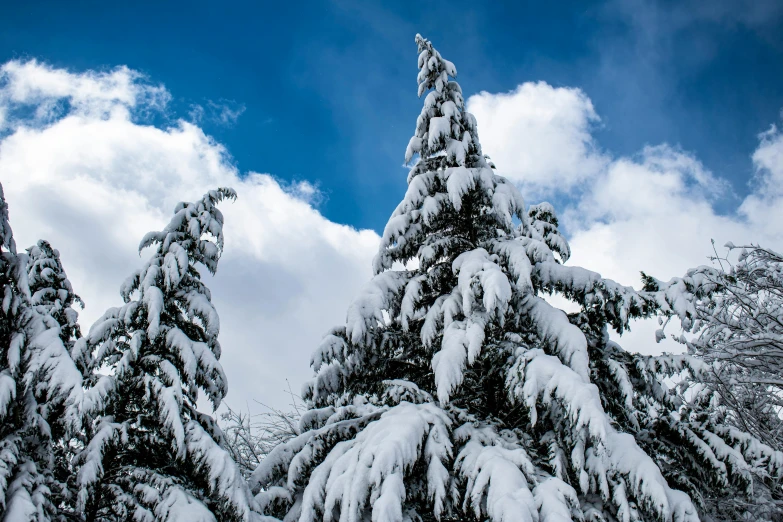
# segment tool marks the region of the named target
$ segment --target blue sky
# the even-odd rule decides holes
[[[614,2],[230,2],[5,2],[0,19],[0,60],[35,58],[69,70],[110,69],[122,63],[165,85],[173,97],[168,118],[187,117],[193,103],[207,108],[201,126],[226,147],[240,169],[270,173],[282,180],[307,180],[318,185],[326,197],[319,208],[327,219],[380,231],[404,189],[406,172],[400,165],[421,104],[415,95],[416,57],[413,36],[417,31],[433,40],[443,55],[456,63],[465,93],[510,91],[523,82],[543,80],[554,86],[580,87],[592,101],[601,120],[592,132],[600,147],[614,155],[633,155],[645,145],[667,142],[694,153],[711,172],[730,181],[734,193],[715,205],[728,211],[747,193],[753,167],[748,159],[758,144],[756,136],[770,126],[783,106],[783,4],[774,1],[646,2],[625,0]],[[233,124],[210,118],[209,101],[242,112]]]

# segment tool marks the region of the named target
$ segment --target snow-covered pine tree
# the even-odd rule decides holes
[[[197,411],[197,394],[201,388],[216,409],[226,393],[226,378],[218,360],[222,352],[218,341],[219,319],[207,287],[202,283],[197,264],[214,274],[223,248],[223,217],[216,206],[221,200],[236,198],[234,190],[223,188],[210,192],[195,203],[180,203],[165,230],[146,234],[139,247],[156,246],[151,259],[122,285],[121,293],[126,305],[109,310],[76,345],[76,353],[93,353],[92,385],[85,394],[85,412],[94,418],[87,428],[87,444],[78,459],[79,504],[87,521],[118,520],[256,521],[255,502],[235,463],[221,446],[222,434],[213,418]]]
[[[536,205],[525,212],[523,199],[511,183],[494,173],[481,151],[474,117],[465,111],[454,65],[441,57],[428,40],[417,35],[420,96],[429,90],[406,153],[406,162],[419,155],[408,176],[408,190],[386,226],[374,265],[376,274],[348,310],[346,324],[327,335],[310,360],[316,375],[303,392],[311,407],[301,420],[300,435],[275,449],[257,469],[250,481],[265,512],[290,521],[353,521],[478,520],[536,522],[571,520],[643,520],[694,521],[699,515],[688,494],[673,488],[668,481],[693,487],[732,480],[736,453],[710,454],[696,435],[674,451],[655,441],[655,418],[675,422],[676,398],[660,384],[661,376],[687,366],[687,360],[630,355],[608,339],[608,326],[624,332],[630,319],[655,313],[663,296],[637,292],[582,268],[564,265],[570,254],[550,204]],[[580,313],[568,315],[542,298],[554,292],[579,304]],[[713,468],[694,463],[681,469],[675,459],[688,450],[690,461],[713,459]]]
[[[76,295],[61,262],[59,252],[44,240],[39,240],[37,244],[27,249],[28,256],[27,271],[32,306],[50,328],[59,328],[61,340],[67,352],[71,355],[75,343],[81,336],[78,320],[78,313],[74,308],[74,304],[84,305],[80,297]],[[51,503],[57,514],[57,519],[72,520],[76,517],[75,504],[75,471],[72,461],[80,446],[81,432],[71,430],[63,415],[65,406],[62,402],[50,401],[46,394],[46,390],[42,390],[37,397],[41,413],[49,424],[52,448],[52,472],[49,486]],[[78,370],[83,376],[87,375],[87,361],[74,361]]]
[[[82,386],[81,375],[63,344],[59,324],[47,311],[34,306],[36,296],[31,294],[27,276],[28,258],[26,254],[17,254],[8,218],[8,208],[0,186],[0,285],[4,294],[0,311],[0,519],[10,521],[42,521],[59,519],[59,507],[51,492],[59,487],[55,471],[53,433],[77,431],[79,427]]]
[[[63,267],[58,250],[54,249],[47,240],[39,240],[37,244],[27,249],[28,257],[28,282],[31,294],[31,303],[41,315],[55,320],[60,330],[60,336],[66,348],[71,351],[76,340],[82,337],[78,320],[78,312],[74,309],[74,305],[84,306],[80,297],[75,293]],[[83,361],[80,366],[87,364]]]

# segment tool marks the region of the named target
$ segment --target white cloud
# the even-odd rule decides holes
[[[94,117],[107,117],[111,111],[127,114],[129,109],[136,108],[161,109],[169,102],[170,94],[161,86],[148,84],[141,73],[122,66],[107,72],[89,71],[85,73],[75,74],[63,69],[57,69],[33,60],[24,62],[13,60],[0,66],[0,101],[6,114],[6,120],[12,120],[9,116],[13,110],[22,107],[34,107],[34,120],[47,121],[65,112],[77,113]],[[62,107],[67,102],[71,107]]]
[[[757,189],[740,205],[740,212],[767,234],[773,234],[781,229],[780,225],[783,221],[783,184],[783,134],[774,124],[769,130],[759,135],[760,145],[754,153],[752,158],[756,171],[755,183]]]
[[[715,177],[693,155],[666,144],[645,148],[636,156],[614,158],[606,154],[599,154],[588,124],[597,119],[588,97],[576,89],[555,89],[543,83],[526,83],[509,94],[481,94],[468,100],[468,106],[477,117],[482,144],[487,151],[505,151],[492,156],[499,172],[517,181],[527,198],[543,195],[570,192],[573,197],[558,210],[569,236],[573,254],[569,263],[596,271],[621,283],[639,287],[641,270],[663,279],[684,274],[687,268],[706,263],[713,252],[710,240],[714,239],[719,246],[730,240],[736,243],[759,242],[774,249],[783,246],[783,166],[783,135],[774,127],[760,136],[760,145],[751,158],[758,172],[753,190],[735,211],[725,215],[716,211],[716,202],[729,191],[729,183]],[[632,332],[623,336],[620,343],[627,349],[648,353],[679,350],[681,346],[669,340],[657,346],[652,333],[658,326],[652,321],[634,323]]]
[[[605,155],[598,151],[590,129],[600,121],[590,100],[579,88],[555,88],[544,82],[533,83],[527,82],[509,93],[495,94],[483,92],[468,98],[467,108],[478,118],[480,137],[484,151],[490,156],[501,174],[519,184],[527,195],[545,195],[557,190],[567,190],[596,174],[607,162]]]
[[[46,124],[37,119],[17,120],[9,134],[0,140],[0,171],[17,244],[20,248],[44,237],[59,249],[70,279],[88,306],[81,314],[85,330],[107,307],[120,305],[119,285],[141,262],[136,246],[146,232],[163,228],[178,201],[194,199],[215,186],[230,186],[238,190],[238,201],[221,205],[226,219],[226,250],[215,278],[206,278],[222,320],[223,363],[229,379],[228,403],[240,408],[255,398],[280,407],[287,402],[286,379],[290,379],[295,392],[310,375],[309,356],[329,327],[342,323],[350,299],[370,276],[371,259],[379,239],[374,232],[357,230],[328,221],[307,202],[318,196],[314,186],[299,184],[284,188],[269,175],[256,173],[240,174],[229,162],[224,148],[204,134],[198,126],[185,122],[163,129],[132,122],[135,111],[154,109],[140,75],[123,68],[107,74],[75,74],[31,62],[13,65],[0,88],[0,107],[28,104],[33,108],[67,98],[78,101],[65,114]]]
[[[305,180],[301,180],[281,184],[282,189],[296,199],[304,201],[317,208],[325,199],[325,195],[320,191],[317,185]]]

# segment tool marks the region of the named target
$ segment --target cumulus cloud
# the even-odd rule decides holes
[[[31,62],[6,64],[0,86],[0,106],[18,114],[0,141],[0,171],[18,247],[46,238],[60,250],[68,275],[88,306],[81,315],[85,330],[107,307],[120,305],[119,285],[142,262],[136,248],[146,231],[159,230],[167,223],[177,202],[197,198],[211,187],[230,186],[238,190],[238,201],[221,206],[226,219],[226,250],[216,277],[206,277],[222,320],[223,363],[229,379],[228,403],[240,408],[255,398],[279,407],[287,403],[286,378],[296,390],[310,376],[309,355],[331,326],[341,323],[350,300],[370,275],[370,261],[380,239],[373,231],[360,231],[325,220],[309,203],[317,198],[317,188],[302,183],[283,186],[268,174],[238,172],[231,163],[226,150],[195,125],[182,121],[167,129],[134,122],[137,111],[156,110],[169,93],[124,67],[107,73],[74,73]],[[64,112],[45,122],[35,114],[37,106],[62,104]]]
[[[503,175],[519,184],[527,194],[537,196],[550,194],[555,190],[569,190],[591,177],[604,168],[608,158],[599,151],[590,130],[601,121],[590,99],[579,88],[555,88],[544,82],[527,82],[508,93],[494,94],[482,92],[469,98],[466,108],[478,117],[479,133],[484,151],[502,171]]]
[[[756,223],[762,228],[766,234],[773,234],[780,229],[780,224],[783,220],[783,175],[783,133],[773,124],[770,129],[759,135],[760,145],[754,153],[752,158],[756,172],[754,181],[755,189],[743,202],[740,208],[740,212],[747,217],[749,221]]]
[[[555,88],[541,82],[524,84],[509,94],[482,94],[469,98],[468,107],[477,117],[483,147],[491,153],[500,173],[513,179],[523,188],[523,194],[534,203],[541,197],[572,192],[565,205],[558,210],[570,241],[573,254],[569,263],[586,267],[624,284],[639,287],[639,270],[663,279],[683,274],[690,267],[709,263],[708,257],[714,254],[711,239],[719,246],[731,241],[738,243],[757,242],[773,248],[783,247],[783,231],[779,224],[783,215],[783,138],[775,126],[758,136],[761,142],[751,158],[757,173],[750,193],[732,213],[719,213],[715,206],[731,193],[730,183],[714,176],[694,155],[667,144],[646,147],[633,157],[617,157],[597,152],[598,147],[590,133],[590,124],[598,118],[588,97],[579,90]],[[623,336],[620,343],[628,349],[648,353],[679,350],[681,346],[669,340],[657,345],[653,333],[657,326],[652,320],[635,323],[632,332]]]

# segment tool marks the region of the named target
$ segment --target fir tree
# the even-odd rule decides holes
[[[36,245],[27,249],[28,254],[27,273],[32,305],[35,310],[51,328],[59,328],[61,340],[67,352],[72,353],[75,343],[81,336],[78,320],[78,312],[73,308],[74,304],[84,305],[80,297],[75,294],[61,262],[59,252],[44,240],[39,240]],[[52,449],[52,472],[49,486],[51,503],[57,513],[57,519],[70,520],[76,518],[75,505],[75,470],[72,464],[73,457],[80,446],[81,431],[72,431],[64,421],[63,413],[65,405],[61,402],[49,400],[44,391],[37,398],[42,415],[47,419],[50,429]],[[83,360],[74,362],[80,373],[85,377],[87,370],[87,363]]]
[[[235,463],[221,446],[222,434],[213,418],[196,410],[198,392],[201,388],[216,409],[226,392],[226,379],[220,363],[219,320],[208,289],[201,280],[197,264],[214,274],[223,248],[223,217],[215,205],[223,200],[236,198],[233,189],[212,190],[196,203],[180,203],[171,222],[163,231],[148,233],[139,247],[156,246],[151,259],[125,282],[121,290],[125,305],[108,311],[76,345],[77,354],[94,353],[90,388],[85,397],[85,414],[93,417],[87,431],[87,445],[79,457],[78,481],[81,488],[79,504],[87,520],[175,520],[202,521],[256,520],[254,501]]]
[[[75,293],[62,265],[59,251],[53,248],[47,240],[39,240],[36,245],[27,249],[28,257],[28,282],[31,294],[31,303],[42,316],[49,317],[55,321],[60,330],[60,336],[66,349],[71,351],[77,339],[82,337],[80,327],[78,323],[78,312],[74,309],[74,305],[84,306],[83,302],[79,296]],[[86,364],[82,362],[79,366]]]
[[[53,433],[78,431],[82,396],[81,376],[63,345],[61,328],[48,310],[35,307],[36,296],[31,294],[27,276],[28,256],[17,253],[8,219],[8,208],[0,186],[0,284],[4,294],[0,313],[0,519],[9,521],[54,520],[59,518],[59,507],[53,500],[52,489],[57,490],[57,485]]]
[[[608,339],[608,326],[623,333],[631,318],[650,316],[666,301],[662,295],[635,291],[581,268],[564,265],[571,254],[550,204],[535,205],[527,211],[517,188],[495,172],[480,149],[475,118],[465,111],[454,65],[441,57],[428,40],[417,35],[420,96],[428,91],[406,154],[406,162],[419,155],[408,175],[408,190],[386,226],[374,265],[376,275],[348,310],[346,324],[327,335],[310,360],[316,374],[303,393],[311,408],[302,417],[299,436],[275,449],[256,470],[250,482],[266,512],[288,520],[394,521],[437,520],[547,521],[564,520],[699,520],[689,495],[675,488],[734,480],[734,469],[725,465],[734,455],[715,455],[715,468],[680,466],[675,460],[704,442],[697,436],[673,451],[655,440],[658,417],[667,418],[660,429],[675,425],[680,402],[659,383],[662,376],[683,369],[689,361],[630,355]],[[555,292],[579,304],[582,312],[568,315],[542,298]],[[689,459],[708,458],[697,453]]]

